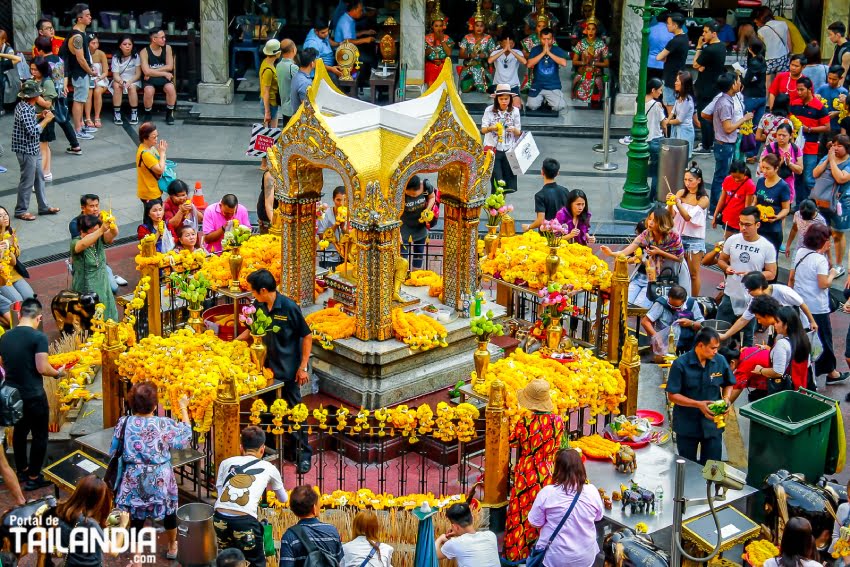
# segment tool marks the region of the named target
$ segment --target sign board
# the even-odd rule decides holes
[[[269,148],[272,147],[279,137],[281,132],[281,128],[271,128],[259,123],[252,124],[251,136],[248,148],[246,152],[246,156],[257,157],[265,157]]]
[[[536,159],[540,153],[532,135],[530,132],[524,132],[514,147],[505,153],[514,174],[519,175],[525,173]]]
[[[43,469],[44,476],[59,487],[73,491],[81,479],[90,474],[95,474],[98,478],[103,479],[107,468],[106,464],[80,450],[77,450]]]

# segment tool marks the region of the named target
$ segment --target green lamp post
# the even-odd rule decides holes
[[[636,13],[641,16],[643,21],[638,89],[637,96],[637,107],[631,130],[632,141],[629,146],[627,154],[628,160],[626,181],[620,208],[629,211],[643,211],[649,209],[652,201],[647,180],[649,153],[649,146],[647,142],[648,131],[646,113],[645,98],[647,78],[647,63],[649,52],[649,37],[651,21],[657,15],[667,10],[661,6],[652,6],[652,0],[646,0],[643,6],[632,4],[627,5]]]

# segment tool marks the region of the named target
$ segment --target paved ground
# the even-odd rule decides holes
[[[117,127],[107,120],[94,141],[83,141],[84,155],[80,157],[64,154],[64,138],[54,143],[54,183],[47,185],[50,204],[62,208],[61,215],[40,218],[34,222],[15,221],[26,260],[46,263],[31,270],[33,287],[45,301],[68,284],[64,263],[54,255],[68,253],[68,221],[77,214],[79,195],[93,191],[101,195],[103,207],[115,211],[123,237],[133,236],[141,214],[141,206],[135,196],[136,179],[133,160],[138,142],[131,126]],[[191,185],[201,180],[208,201],[216,201],[225,193],[232,192],[252,211],[255,205],[261,176],[258,160],[244,157],[250,128],[246,125],[165,124],[159,116],[160,137],[169,141],[169,158],[178,163],[178,175]],[[569,188],[581,188],[588,194],[594,223],[605,223],[604,231],[630,233],[629,225],[613,225],[613,207],[620,201],[626,173],[626,148],[613,143],[618,149],[610,158],[620,168],[610,174],[593,170],[593,163],[601,159],[601,155],[591,151],[592,139],[537,136],[541,157],[554,157],[561,162],[562,172],[559,181]],[[12,119],[8,115],[0,118],[0,138],[8,151],[0,160],[10,171],[0,176],[0,204],[10,210],[14,208],[18,175],[16,158],[8,153]],[[529,173],[519,179],[519,192],[510,198],[518,223],[533,219],[533,194],[541,184],[538,161]],[[135,243],[111,247],[107,257],[115,270],[133,283],[137,278],[132,259],[136,252]],[[839,313],[832,316],[837,353],[843,353],[850,315]],[[707,269],[703,279],[703,295],[712,295],[720,275]],[[843,401],[850,385],[828,387],[826,394]],[[329,199],[330,189],[338,184],[336,173],[325,171],[325,199]],[[712,159],[700,159],[706,179],[711,179],[713,167]],[[583,116],[595,122],[599,115],[573,110],[581,120]],[[227,109],[244,114],[248,102]],[[6,492],[0,492],[0,510],[8,502]],[[841,403],[846,423],[850,423],[847,403]],[[716,241],[720,236],[718,231],[711,231],[707,240]],[[846,470],[839,478],[845,482],[850,476]],[[845,361],[841,360],[840,369],[848,369]],[[29,211],[36,212],[34,201]],[[782,257],[780,265],[788,266]]]

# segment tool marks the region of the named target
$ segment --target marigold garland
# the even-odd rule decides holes
[[[273,235],[258,235],[250,238],[240,246],[239,252],[243,260],[239,281],[242,290],[248,290],[247,275],[259,269],[267,269],[275,276],[277,283],[280,283],[281,265],[281,250],[280,237]],[[223,287],[228,286],[231,278],[229,262],[232,252],[226,251],[219,255],[209,256],[201,270],[216,287]]]
[[[760,215],[760,221],[765,222],[776,215],[775,211],[772,206],[762,205],[759,204],[755,206],[758,208]]]
[[[442,285],[442,277],[438,274],[430,270],[415,270],[410,273],[408,277],[404,282],[405,285],[412,286],[429,286]]]
[[[196,335],[191,329],[179,329],[168,337],[150,336],[144,338],[119,356],[118,367],[120,374],[134,383],[151,381],[166,393],[168,400],[175,400],[186,394],[190,401],[189,412],[195,424],[195,430],[202,433],[209,431],[213,418],[212,406],[219,384],[225,376],[232,375],[236,383],[237,395],[241,396],[253,393],[267,384],[268,377],[266,373],[258,374],[250,356],[248,346],[243,341],[222,341],[210,331]]]
[[[391,314],[393,331],[396,338],[409,346],[411,350],[427,350],[437,347],[447,347],[448,343],[446,342],[447,334],[445,327],[432,318],[422,314],[406,313],[401,308],[395,308]]]
[[[556,412],[562,415],[570,411],[583,407],[589,407],[593,416],[606,413],[619,414],[619,403],[625,400],[625,382],[618,369],[606,361],[594,357],[590,351],[576,346],[576,360],[564,362],[542,357],[539,353],[528,354],[518,349],[509,356],[489,365],[484,382],[475,384],[474,388],[477,393],[487,396],[492,382],[498,378],[505,384],[508,412],[514,424],[522,410],[517,404],[516,393],[534,379],[545,378],[551,385],[550,393]]]
[[[771,542],[765,539],[761,539],[750,543],[745,548],[745,556],[748,563],[754,567],[762,567],[764,562],[779,555],[779,549]]]
[[[356,323],[356,319],[344,313],[340,307],[335,306],[312,313],[306,316],[305,319],[312,332],[313,337],[317,339],[322,347],[326,350],[334,349],[331,341],[351,337],[355,333]]]
[[[330,494],[320,494],[320,504],[322,508],[338,508],[348,506],[364,509],[381,510],[389,508],[403,508],[407,510],[412,510],[420,507],[426,501],[433,510],[438,510],[452,504],[464,502],[466,498],[462,495],[442,496],[438,498],[432,493],[397,496],[387,493],[377,494],[368,489],[364,488],[354,492],[338,490]],[[288,508],[288,503],[279,502],[273,491],[267,491],[266,500],[271,507],[280,508]]]
[[[544,237],[533,230],[520,235],[501,238],[501,247],[493,259],[486,258],[481,261],[482,272],[511,283],[524,282],[532,289],[540,289],[546,284],[546,258],[550,253]],[[571,285],[577,289],[590,290],[596,288],[605,290],[610,288],[613,275],[605,261],[595,256],[591,248],[575,243],[567,242],[558,246],[559,265],[553,281],[562,286]]]

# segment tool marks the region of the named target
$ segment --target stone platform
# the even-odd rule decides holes
[[[452,386],[459,380],[468,381],[474,366],[472,353],[477,346],[476,338],[469,329],[469,319],[457,318],[446,325],[448,347],[415,352],[402,342],[392,339],[384,341],[363,341],[353,338],[334,341],[334,350],[324,350],[314,342],[311,364],[314,374],[319,378],[319,390],[355,406],[373,409],[396,404]],[[429,303],[441,305],[437,299],[428,296],[428,287],[403,287],[403,291],[420,298],[422,302],[406,310],[418,308]],[[505,308],[489,300],[482,307],[482,313],[492,309],[497,319],[504,318]],[[305,315],[320,309],[330,296],[328,292],[320,297],[317,305],[303,310]],[[501,358],[503,351],[490,343],[491,362]]]

